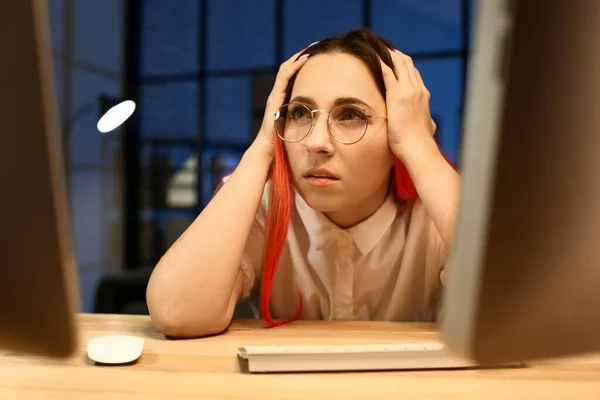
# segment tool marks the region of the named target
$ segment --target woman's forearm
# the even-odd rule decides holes
[[[263,143],[256,140],[244,155],[235,171],[197,218],[164,255],[153,272],[147,290],[147,299],[151,317],[159,329],[172,336],[198,336],[215,333],[226,328],[231,319],[232,303],[236,301],[240,291],[240,262],[247,239],[261,200],[271,162]]]
[[[445,160],[433,138],[424,138],[406,146],[402,159],[412,179],[416,189],[431,218],[447,248],[452,246],[460,193],[460,176],[449,163]]]

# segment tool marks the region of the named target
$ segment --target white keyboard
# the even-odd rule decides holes
[[[307,371],[358,371],[381,370],[409,370],[432,369],[468,368],[480,366],[476,363],[453,354],[442,344],[436,343],[413,343],[405,344],[347,345],[311,346],[247,346],[239,349],[238,358],[240,369],[245,372],[284,372]]]

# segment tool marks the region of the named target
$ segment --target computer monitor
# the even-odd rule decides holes
[[[79,304],[63,168],[59,145],[59,127],[55,97],[47,5],[45,0],[0,1],[0,49],[2,56],[0,63],[0,122],[2,141],[0,148],[0,221],[2,228],[0,243],[0,348],[21,353],[57,357],[71,355],[77,345],[75,317]]]
[[[462,185],[457,228],[449,262],[441,326],[446,343],[456,351],[482,362],[521,361],[600,351],[600,170],[598,158],[600,154],[600,1],[494,0],[478,2],[472,57],[470,61],[465,125],[461,154]]]

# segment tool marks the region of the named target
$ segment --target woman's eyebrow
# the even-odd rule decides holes
[[[300,103],[308,105],[312,107],[316,108],[316,101],[313,99],[309,97],[303,96],[298,96],[293,99],[289,102],[296,103]]]
[[[343,104],[355,104],[364,106],[370,108],[370,107],[367,103],[360,99],[355,97],[339,97],[334,100],[333,106],[337,106]],[[312,98],[304,96],[298,96],[291,100],[291,102],[302,103],[308,105],[312,107],[317,107],[316,101]]]
[[[339,97],[341,98],[336,98],[333,105],[336,106],[343,104],[355,104],[360,105],[371,108],[370,107],[367,103],[358,98],[354,97]]]

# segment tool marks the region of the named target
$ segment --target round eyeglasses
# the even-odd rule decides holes
[[[283,141],[293,143],[299,142],[308,136],[316,120],[315,113],[320,112],[324,112],[328,113],[327,125],[329,133],[335,141],[341,144],[348,145],[356,143],[363,138],[367,130],[369,119],[375,118],[362,107],[355,104],[341,104],[334,107],[329,111],[318,109],[311,110],[307,105],[300,103],[290,103],[282,106],[274,113],[275,129],[278,135]]]

